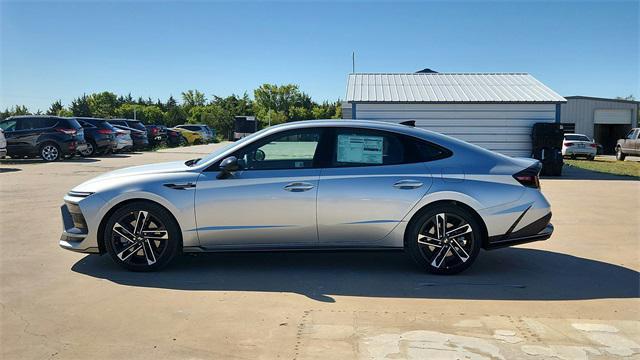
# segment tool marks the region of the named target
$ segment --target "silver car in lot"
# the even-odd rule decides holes
[[[115,262],[130,270],[147,271],[162,268],[181,252],[336,249],[403,249],[422,269],[439,274],[457,273],[469,267],[482,249],[491,249],[550,238],[552,231],[550,206],[540,190],[538,176],[541,166],[536,160],[507,157],[444,135],[404,125],[370,121],[318,120],[290,123],[267,128],[217,150],[201,159],[131,167],[104,174],[75,187],[65,197],[61,209],[64,228],[59,244],[62,248],[85,253],[108,253]]]

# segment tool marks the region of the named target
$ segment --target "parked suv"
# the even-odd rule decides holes
[[[109,119],[108,122],[113,125],[117,125],[131,131],[131,136],[133,140],[134,144],[134,149],[146,149],[149,145],[147,130],[145,126],[142,122],[138,120],[126,119]]]
[[[116,129],[104,119],[77,117],[76,119],[84,129],[84,134],[87,144],[87,148],[83,151],[79,152],[81,156],[91,156],[109,153],[116,145],[116,138],[115,140]]]
[[[616,156],[617,160],[623,161],[627,155],[640,156],[640,128],[633,128],[627,135],[624,139],[619,139],[617,142],[615,150],[616,150]]]
[[[207,143],[213,141],[213,140],[215,136],[215,132],[208,127],[210,126],[199,124],[182,124],[184,125],[179,125],[175,128],[179,128],[197,132],[201,134],[204,142]]]
[[[67,156],[72,156],[78,151],[84,151],[86,147],[83,128],[75,119],[50,116],[15,116],[6,119],[0,123],[0,128],[4,131],[7,143],[7,155],[12,157],[29,156],[40,156],[46,161],[55,161]]]

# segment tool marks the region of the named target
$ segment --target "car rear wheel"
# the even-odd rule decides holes
[[[80,151],[80,155],[84,157],[93,156],[96,152],[96,144],[91,141],[89,141],[85,144],[87,145],[84,151]]]
[[[617,147],[616,152],[616,159],[620,161],[624,161],[626,156],[627,155],[623,153],[620,147]]]
[[[42,145],[39,153],[43,160],[48,161],[46,162],[51,162],[59,160],[61,157],[61,152],[59,147],[54,143],[47,143],[43,145]]]
[[[405,250],[418,266],[433,274],[454,274],[462,272],[472,265],[479,253],[483,236],[478,223],[469,211],[455,205],[438,205],[423,212],[409,224],[405,237]]]
[[[135,202],[124,206],[113,213],[107,222],[104,233],[104,244],[113,261],[126,269],[134,271],[151,271],[158,270],[166,266],[179,253],[180,239],[180,233],[176,222],[168,211],[156,204],[145,202]]]
[[[188,143],[187,139],[183,136],[181,136],[179,140],[179,146],[184,146],[188,145]]]

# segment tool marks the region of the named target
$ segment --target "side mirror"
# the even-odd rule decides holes
[[[240,166],[238,160],[235,156],[231,156],[226,158],[221,162],[219,166],[220,172],[217,176],[218,179],[222,179],[227,178],[230,174],[231,173],[240,169]]]

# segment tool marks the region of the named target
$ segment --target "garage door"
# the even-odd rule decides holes
[[[532,125],[539,122],[555,122],[555,104],[357,104],[356,113],[358,119],[398,122],[409,120],[415,120],[416,126],[455,137],[491,150],[511,156],[530,157],[532,152],[531,139]]]
[[[594,116],[594,124],[631,124],[631,110],[619,109],[596,109]]]

